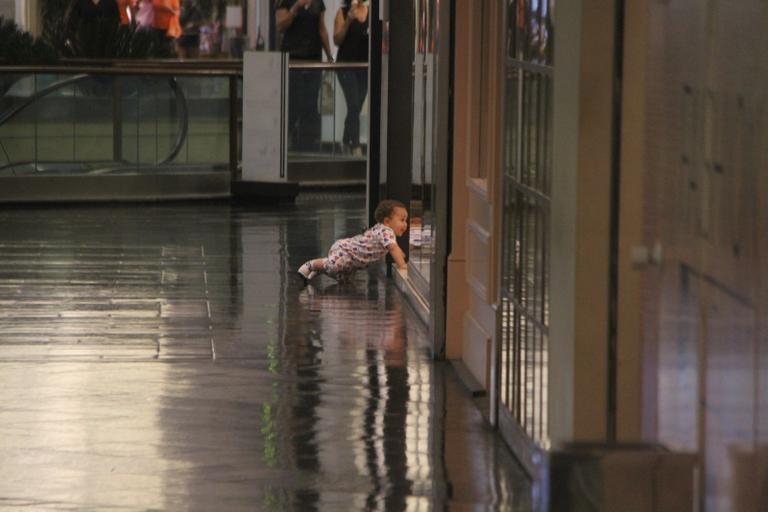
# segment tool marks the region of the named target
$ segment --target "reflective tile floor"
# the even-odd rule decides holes
[[[0,508],[15,510],[326,510],[530,510],[531,488],[508,451],[488,427],[446,364],[430,362],[425,330],[388,279],[363,271],[351,286],[340,288],[323,276],[312,289],[304,287],[293,271],[306,259],[322,254],[336,237],[357,232],[364,226],[363,197],[347,194],[301,195],[295,205],[259,207],[211,203],[0,208]]]

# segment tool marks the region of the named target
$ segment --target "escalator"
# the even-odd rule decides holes
[[[106,200],[174,199],[229,196],[232,177],[237,170],[239,150],[237,146],[239,119],[232,119],[233,111],[237,116],[239,97],[231,98],[230,79],[239,79],[237,70],[179,69],[173,74],[156,69],[74,69],[58,68],[16,68],[2,77],[0,101],[0,202]]]

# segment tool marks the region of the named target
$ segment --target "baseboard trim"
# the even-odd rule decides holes
[[[244,181],[237,181],[232,183],[231,191],[233,199],[247,201],[251,200],[268,201],[294,201],[299,192],[299,187],[298,183],[292,182],[266,182]]]
[[[430,315],[430,308],[428,302],[421,295],[408,277],[408,272],[395,269],[393,269],[393,273],[394,281],[396,286],[406,298],[424,324],[429,327]]]
[[[450,359],[449,361],[460,381],[461,381],[465,388],[472,397],[481,397],[486,395],[486,391],[479,381],[474,376],[463,361],[459,359]]]
[[[225,172],[173,172],[175,173],[94,175],[38,176],[16,176],[0,178],[0,203],[16,203],[98,201],[150,201],[213,198],[227,198],[230,194],[230,175]]]

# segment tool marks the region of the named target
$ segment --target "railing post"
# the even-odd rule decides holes
[[[237,75],[230,75],[229,80],[229,165],[232,181],[234,181],[242,179],[237,170],[238,158],[238,124],[237,79]]]
[[[122,141],[123,132],[122,128],[123,126],[122,81],[120,76],[115,76],[113,83],[112,109],[113,123],[113,161],[118,162],[123,162],[123,146]]]

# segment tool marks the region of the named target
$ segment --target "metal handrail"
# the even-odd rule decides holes
[[[368,69],[368,63],[364,62],[323,62],[313,61],[295,60],[289,62],[289,69],[319,69],[323,70],[346,69]]]
[[[30,105],[39,99],[68,85],[76,83],[85,79],[90,78],[90,75],[83,74],[79,74],[72,77],[60,80],[34,93],[2,115],[0,115],[0,127]]]
[[[237,125],[235,99],[237,88],[236,80],[243,78],[243,59],[212,60],[208,59],[183,60],[171,59],[137,60],[77,59],[63,59],[56,65],[23,65],[5,66],[0,63],[0,71],[4,74],[71,74],[76,73],[79,77],[71,77],[60,83],[52,84],[49,88],[57,84],[57,88],[82,79],[86,76],[168,76],[182,114],[182,124],[174,146],[168,156],[157,164],[161,165],[170,162],[179,154],[188,134],[188,113],[186,99],[174,76],[228,77],[230,82],[230,171],[235,175],[238,167],[237,151],[238,137],[236,131]],[[289,69],[323,70],[366,69],[369,65],[365,62],[324,62],[301,60],[289,61]],[[0,126],[29,105],[21,105],[14,108],[12,112],[5,113],[0,121]],[[1,169],[15,165],[9,164],[0,167]],[[30,104],[37,99],[29,97]],[[45,89],[35,94],[42,93]]]
[[[161,76],[242,76],[242,68],[236,69],[202,69],[194,67],[154,66],[131,67],[81,66],[1,66],[0,70],[5,74],[54,74],[73,73],[95,75],[138,75]]]
[[[189,119],[186,98],[182,89],[175,78],[169,78],[168,81],[171,89],[174,93],[177,105],[181,111],[181,123],[174,147],[166,158],[160,161],[157,165],[164,165],[174,160],[181,150],[186,140],[188,132],[188,127]]]
[[[178,76],[185,75],[208,76],[242,76],[243,66],[243,61],[239,59],[213,61],[204,59],[190,60],[165,59],[147,60],[68,59],[63,59],[59,65],[33,66],[20,65],[14,66],[1,66],[2,73],[73,73],[113,75],[171,75]],[[345,69],[364,69],[368,67],[368,62],[325,62],[295,59],[289,62],[289,69],[320,69],[324,70]]]
[[[160,67],[166,69],[192,69],[219,70],[224,71],[242,69],[242,59],[152,59],[102,59],[68,58],[59,60],[61,63],[72,66],[89,66],[110,67],[140,69],[156,67]]]

